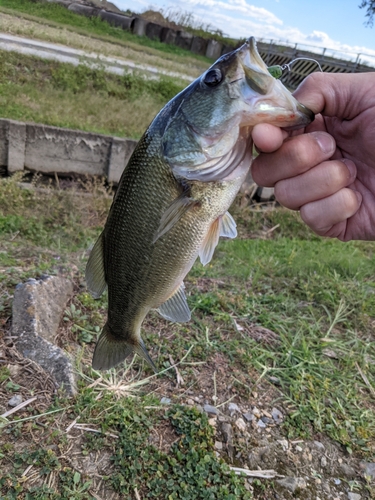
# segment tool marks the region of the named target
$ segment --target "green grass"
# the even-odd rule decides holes
[[[140,37],[129,32],[112,26],[98,18],[89,18],[74,13],[60,5],[44,2],[36,2],[29,0],[1,0],[0,7],[5,8],[4,12],[10,13],[11,10],[24,14],[62,25],[71,27],[78,33],[87,35],[104,37],[108,41],[116,41],[128,43],[135,43],[146,48],[150,48],[168,54],[197,59],[201,61],[208,62],[208,58],[196,55],[193,56],[191,52],[180,48],[175,45],[165,44],[156,40],[152,40],[144,36]]]
[[[37,58],[8,52],[0,52],[0,106],[2,118],[8,118],[25,121],[32,121],[46,124],[114,135],[139,138],[161,107],[184,87],[167,77],[156,80],[150,80],[138,75],[126,74],[122,77],[106,73],[102,68],[91,69],[84,64],[78,66],[42,60]]]
[[[143,325],[145,343],[160,370],[170,368],[172,358],[180,362],[179,369],[187,388],[194,388],[204,378],[207,394],[213,395],[221,383],[248,401],[261,385],[277,380],[276,393],[289,411],[281,430],[285,436],[297,439],[327,435],[345,447],[348,453],[371,460],[375,450],[375,402],[373,397],[375,373],[375,313],[374,244],[361,242],[345,243],[317,238],[300,221],[297,216],[281,209],[262,211],[243,210],[240,219],[240,234],[258,235],[258,239],[242,239],[221,242],[211,263],[205,269],[197,262],[187,280],[188,300],[192,310],[192,322],[180,325],[167,323],[152,312]],[[64,191],[31,192],[19,188],[15,178],[0,180],[0,322],[5,325],[11,313],[12,294],[17,283],[46,272],[75,275],[76,295],[64,314],[60,345],[74,354],[81,377],[78,395],[68,402],[60,393],[41,409],[32,405],[11,417],[3,428],[0,442],[1,498],[91,499],[92,476],[69,461],[71,440],[65,431],[75,419],[98,432],[94,436],[88,432],[75,441],[75,452],[83,459],[100,450],[108,452],[110,473],[101,473],[105,486],[127,498],[135,498],[135,490],[142,498],[223,499],[251,499],[243,479],[234,476],[213,451],[213,431],[205,416],[193,409],[181,406],[185,390],[177,390],[172,371],[142,381],[153,374],[137,357],[124,374],[122,369],[104,374],[95,373],[89,367],[95,340],[105,319],[106,296],[94,301],[84,288],[83,274],[87,256],[86,250],[95,240],[104,222],[110,201],[102,196],[107,192],[101,183],[85,183],[85,190],[93,195],[90,199]],[[19,383],[5,366],[0,372],[0,391],[9,399]],[[160,391],[169,384],[173,388],[172,405],[160,405]],[[20,480],[22,474],[31,464],[38,481]],[[238,443],[240,466],[250,451]],[[213,371],[217,358],[225,361],[224,372]],[[21,451],[12,444],[21,438],[28,443]],[[254,325],[271,330],[260,335],[254,336]],[[224,403],[229,397],[218,390],[219,403]]]

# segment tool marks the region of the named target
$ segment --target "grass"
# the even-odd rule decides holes
[[[144,36],[140,37],[122,29],[112,26],[98,18],[89,18],[76,14],[57,4],[53,4],[45,2],[34,2],[30,0],[2,0],[0,7],[5,14],[16,14],[21,16],[30,22],[42,22],[55,28],[66,29],[74,33],[88,37],[95,38],[105,42],[113,43],[136,50],[140,57],[140,52],[145,52],[160,58],[162,54],[166,60],[170,59],[176,62],[185,63],[185,67],[192,66],[202,66],[206,67],[210,63],[209,59],[203,56],[194,55],[189,51],[180,48],[175,45],[165,44],[156,40],[152,40]],[[22,26],[18,25],[18,29],[22,30]],[[39,29],[34,26],[34,30]]]
[[[144,339],[160,370],[171,368],[161,376],[144,380],[152,373],[137,357],[128,368],[114,370],[107,375],[93,372],[89,366],[94,344],[105,317],[106,297],[96,301],[84,290],[83,273],[88,247],[97,237],[109,207],[108,190],[99,182],[83,182],[79,189],[91,193],[91,198],[79,196],[70,191],[49,189],[44,193],[20,189],[14,176],[0,181],[0,276],[1,280],[0,323],[6,328],[10,317],[13,289],[18,282],[45,273],[63,272],[74,277],[77,293],[64,314],[60,345],[74,354],[81,377],[77,398],[67,401],[62,394],[48,396],[45,403],[34,403],[3,423],[0,456],[2,498],[91,498],[96,475],[81,463],[72,461],[73,453],[92,464],[99,450],[108,454],[107,467],[95,469],[106,489],[126,498],[149,498],[216,499],[252,498],[242,478],[234,476],[213,451],[213,430],[206,417],[195,409],[181,405],[187,387],[211,393],[218,406],[238,393],[247,399],[264,384],[276,383],[276,393],[289,412],[282,429],[286,437],[297,439],[327,435],[345,447],[349,455],[371,459],[375,450],[375,403],[373,382],[375,378],[375,318],[374,243],[355,242],[347,244],[315,238],[296,216],[282,209],[257,210],[233,208],[241,234],[258,237],[221,242],[213,260],[206,268],[197,263],[187,279],[188,298],[193,314],[190,324],[172,325],[151,314],[144,325]],[[5,365],[0,371],[0,389],[7,399],[24,386]],[[171,355],[186,385],[178,389],[175,385]],[[172,388],[172,405],[160,405],[160,399],[169,383]],[[247,448],[239,446],[239,466],[246,462]],[[220,380],[219,358],[226,366]],[[22,438],[22,452],[13,444]],[[35,389],[30,389],[24,398],[33,396]],[[208,371],[214,360],[215,372]]]
[[[25,121],[32,121],[51,125],[85,130],[113,135],[139,138],[160,108],[184,87],[171,79],[166,77],[157,80],[149,80],[137,74],[127,74],[120,76],[108,74],[101,68],[91,69],[84,63],[76,67],[69,64],[53,62],[9,52],[0,52],[0,104],[2,117]]]

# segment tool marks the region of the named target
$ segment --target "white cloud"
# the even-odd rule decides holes
[[[317,47],[316,51],[321,51],[320,47],[338,51],[351,52],[351,58],[355,58],[357,53],[367,53],[375,56],[375,50],[360,46],[352,46],[333,39],[325,32],[314,30],[309,33],[304,33],[296,27],[287,25],[269,10],[252,5],[246,0],[131,0],[112,0],[119,7],[123,9],[129,9],[141,11],[153,4],[156,9],[160,7],[178,9],[191,12],[205,24],[209,23],[212,26],[221,30],[226,34],[235,38],[246,38],[254,35],[257,39],[287,41],[291,43],[304,44]],[[371,63],[375,66],[375,57]]]

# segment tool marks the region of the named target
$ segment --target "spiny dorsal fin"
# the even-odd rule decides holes
[[[98,341],[93,355],[92,366],[95,370],[107,370],[115,366],[125,360],[126,357],[134,352],[144,359],[151,367],[157,374],[157,369],[147,351],[142,339],[140,338],[134,343],[127,342],[124,338],[115,337],[111,332],[108,324],[105,324]]]
[[[230,238],[236,238],[237,234],[236,223],[233,218],[228,211],[220,218],[221,219],[220,224],[220,236]]]
[[[180,322],[180,323],[189,321],[191,318],[191,313],[189,308],[184,290],[184,283],[182,283],[170,297],[167,301],[166,301],[158,308],[158,312],[166,319],[173,322]]]
[[[90,254],[85,271],[85,275],[87,287],[94,298],[99,298],[105,290],[106,286],[104,267],[103,250],[103,233],[101,233]]]
[[[198,202],[188,197],[184,191],[183,193],[172,202],[163,215],[160,221],[159,227],[154,236],[153,243],[154,243],[162,236],[170,230],[183,216],[186,213],[199,203]]]
[[[220,234],[220,218],[217,218],[212,224],[207,234],[199,251],[199,256],[201,262],[204,266],[209,263],[212,258],[215,249],[218,243]]]

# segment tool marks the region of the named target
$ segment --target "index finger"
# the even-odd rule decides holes
[[[255,125],[252,131],[252,137],[256,148],[263,152],[269,153],[277,150],[282,144],[284,140],[289,134],[285,131],[279,128],[269,124],[263,123]]]

